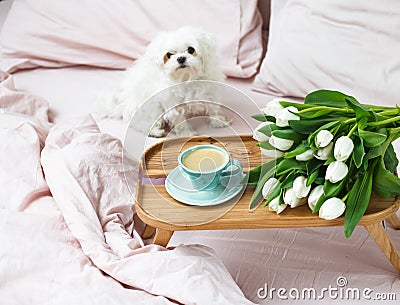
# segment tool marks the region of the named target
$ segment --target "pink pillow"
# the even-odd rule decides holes
[[[185,25],[199,26],[216,35],[221,66],[228,76],[249,77],[256,73],[261,58],[262,46],[262,39],[261,35],[262,19],[257,8],[257,0],[204,0],[200,1],[176,0],[122,0],[114,1],[80,0],[61,1],[47,0],[15,0],[1,32],[0,40],[2,47],[2,67],[12,71],[25,68],[44,67],[61,67],[73,65],[86,65],[116,69],[125,69],[136,59],[142,55],[146,46],[159,31],[173,30]]]
[[[396,0],[368,1],[362,0],[342,1],[334,0],[315,1],[293,0],[273,0],[268,49],[259,73],[254,82],[254,89],[272,95],[304,97],[310,92],[321,88],[337,90],[354,96],[364,103],[389,104],[394,104],[399,101],[400,81],[400,1]]]

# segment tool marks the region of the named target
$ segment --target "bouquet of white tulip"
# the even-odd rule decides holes
[[[266,105],[262,114],[254,115],[253,118],[262,122],[253,133],[263,154],[274,159],[251,170],[245,178],[246,184],[257,185],[250,204],[250,210],[257,208],[264,198],[264,204],[271,210],[281,214],[288,205],[292,208],[308,203],[311,210],[319,213],[319,217],[329,220],[339,217],[344,213],[344,236],[349,237],[365,212],[372,192],[382,198],[389,198],[400,194],[400,180],[394,173],[399,163],[391,143],[400,136],[400,107],[385,107],[360,104],[355,98],[336,91],[320,90],[310,93],[305,99],[304,104],[275,99]]]

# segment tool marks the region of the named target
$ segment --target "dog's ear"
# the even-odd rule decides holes
[[[167,32],[160,32],[153,38],[146,48],[145,52],[144,57],[148,58],[151,61],[161,66],[163,65],[163,55],[165,54],[161,54],[162,52],[163,45],[166,39]]]
[[[221,70],[219,66],[219,62],[217,52],[217,41],[215,35],[211,33],[205,32],[201,32],[198,37],[201,48],[201,52],[203,63],[203,74],[204,79],[219,81],[224,81],[225,77]]]

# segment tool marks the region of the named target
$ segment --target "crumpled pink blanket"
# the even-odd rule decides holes
[[[12,77],[0,70],[0,280],[0,301],[5,304],[175,304],[254,304],[246,299],[226,269],[210,248],[198,245],[182,245],[170,250],[154,245],[143,246],[143,242],[135,232],[133,218],[135,212],[132,198],[124,179],[124,170],[136,174],[137,162],[131,159],[130,166],[122,166],[122,143],[109,135],[100,133],[96,124],[90,116],[84,119],[80,125],[71,127],[52,126],[47,118],[48,103],[41,98],[15,90]]]

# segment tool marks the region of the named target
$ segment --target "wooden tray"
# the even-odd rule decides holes
[[[185,205],[173,199],[166,191],[164,185],[165,178],[178,164],[177,159],[180,152],[191,146],[202,144],[211,144],[225,148],[233,159],[241,160],[245,172],[268,160],[261,153],[251,135],[242,135],[240,136],[224,136],[181,138],[169,139],[151,146],[144,154],[141,161],[140,178],[137,183],[136,206],[138,216],[149,226],[145,233],[147,234],[152,232],[151,228],[157,228],[154,243],[166,246],[174,231],[181,230],[213,230],[236,229],[274,228],[305,227],[343,226],[344,222],[343,217],[328,221],[320,218],[311,212],[307,205],[292,209],[288,208],[279,215],[262,206],[250,213],[248,209],[250,199],[254,191],[254,187],[247,187],[242,195],[218,206],[201,207]],[[366,213],[362,218],[359,224],[364,226],[372,236],[395,267],[400,273],[400,261],[399,256],[380,222],[388,218],[396,226],[400,227],[400,223],[395,214],[399,207],[400,203],[398,198],[383,199],[373,196]]]

